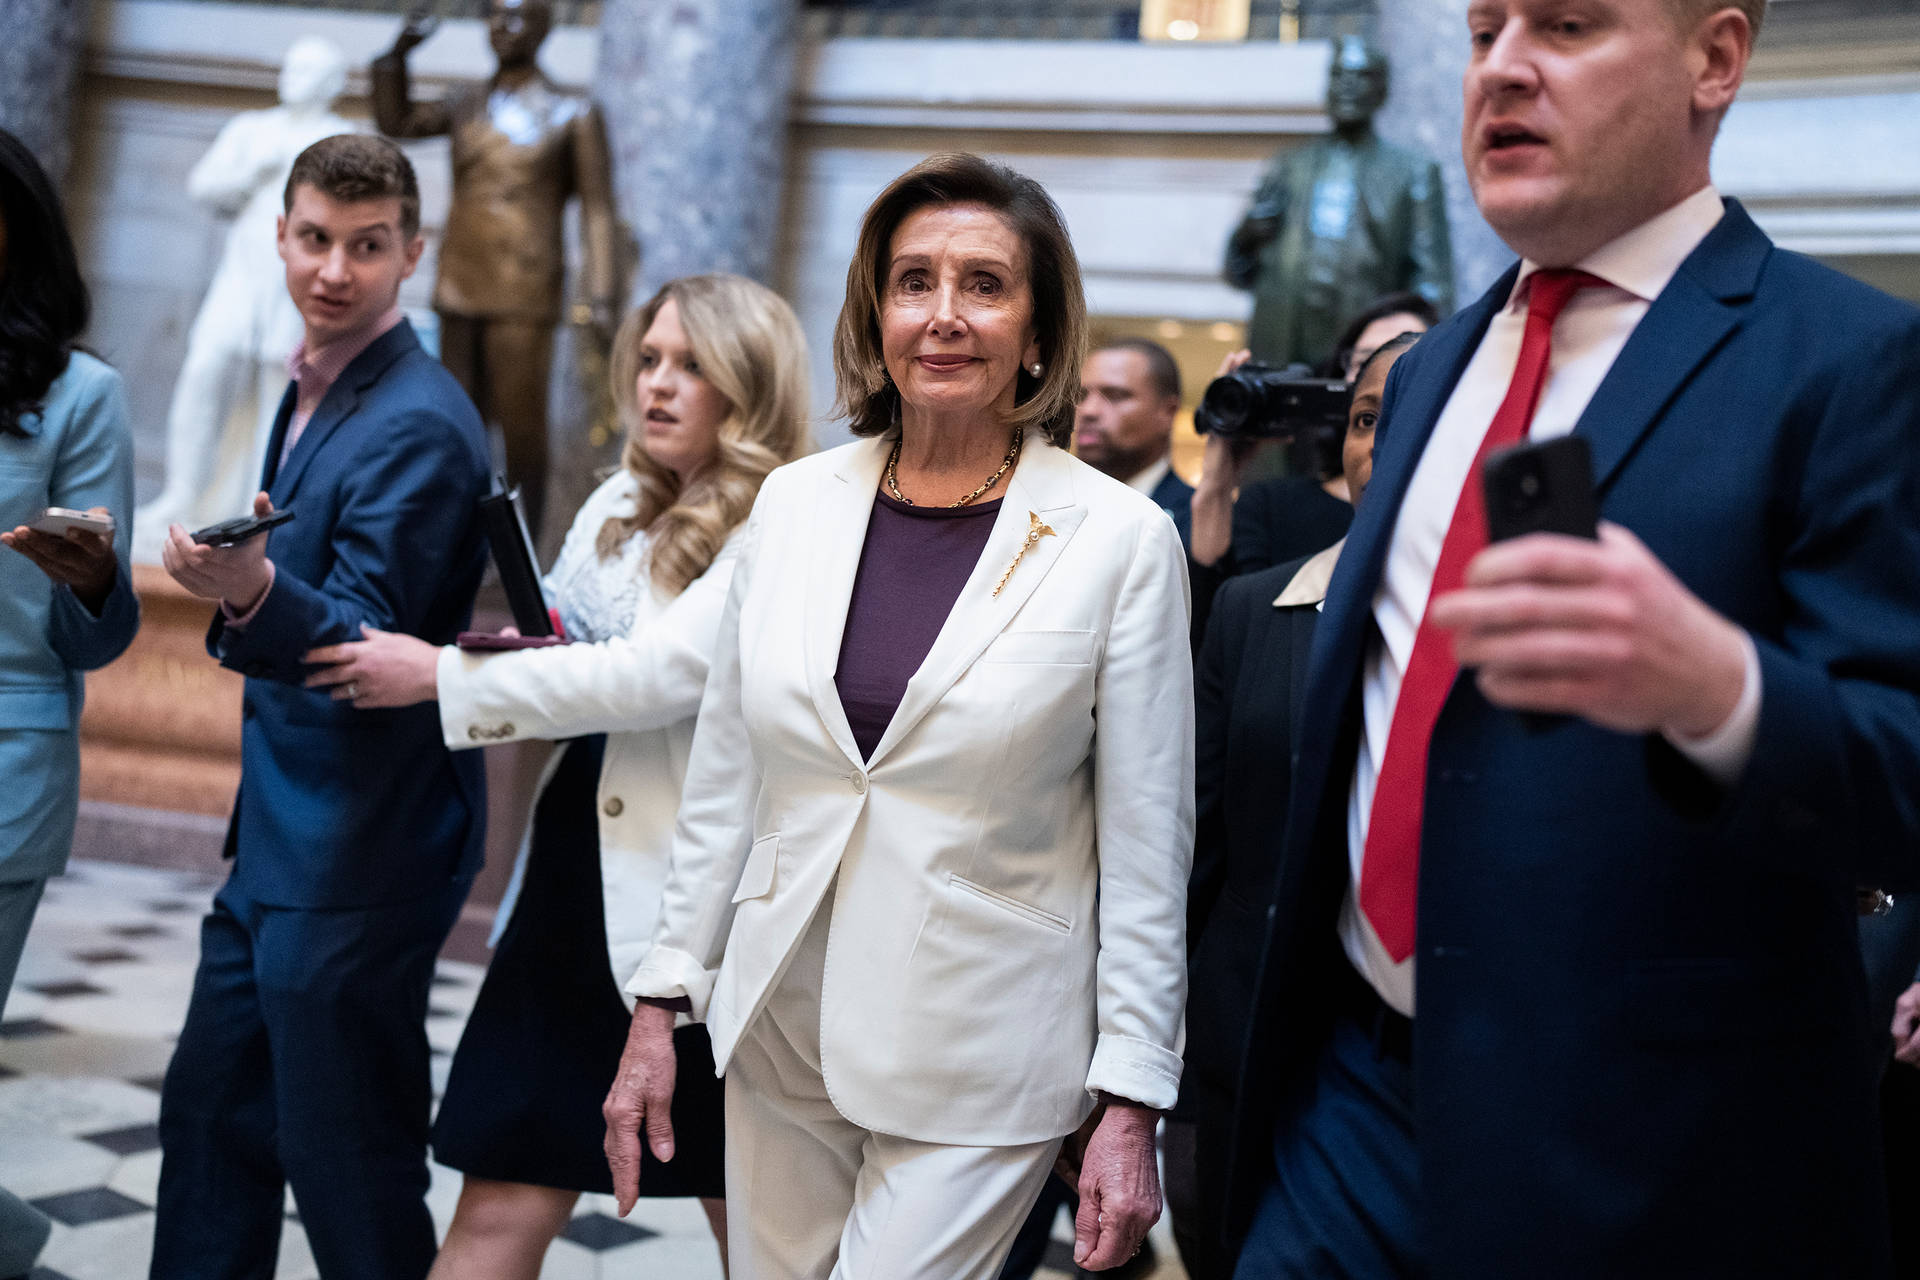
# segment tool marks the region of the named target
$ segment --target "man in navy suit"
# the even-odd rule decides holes
[[[1074,428],[1074,452],[1084,461],[1151,498],[1173,518],[1184,545],[1189,543],[1191,486],[1172,470],[1170,460],[1171,434],[1182,398],[1178,364],[1164,347],[1147,339],[1127,338],[1090,351],[1082,367],[1081,387]]]
[[[1480,210],[1523,261],[1399,361],[1389,381],[1369,493],[1334,573],[1312,648],[1285,838],[1241,1078],[1233,1221],[1245,1236],[1239,1276],[1585,1277],[1885,1275],[1888,1265],[1863,978],[1854,917],[1857,886],[1910,887],[1920,870],[1920,312],[1776,247],[1708,178],[1711,142],[1742,78],[1765,0],[1474,0],[1462,149]],[[1572,432],[1589,443],[1603,525],[1597,542],[1539,535],[1488,547],[1479,485],[1483,448]]]
[[[424,1202],[430,1086],[424,1020],[433,964],[483,855],[484,797],[480,761],[446,751],[433,706],[366,712],[304,685],[308,649],[357,637],[364,625],[448,643],[467,623],[485,552],[474,510],[487,476],[485,433],[470,401],[401,319],[396,298],[421,255],[417,185],[405,155],[384,139],[343,135],[318,142],[295,160],[278,244],[306,331],[269,446],[256,515],[291,507],[296,520],[230,550],[197,545],[176,525],[162,552],[169,573],[195,594],[220,603],[207,640],[213,656],[245,676],[242,782],[225,847],[235,866],[205,922],[191,1006],[161,1094],[162,1162],[152,1276],[201,1280],[272,1276],[289,1184],[321,1275],[386,1280],[424,1276],[435,1254],[435,1233]]]

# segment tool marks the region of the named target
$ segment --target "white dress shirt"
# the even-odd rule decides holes
[[[1362,693],[1363,731],[1347,806],[1350,880],[1337,925],[1346,955],[1389,1006],[1410,1017],[1414,1011],[1414,956],[1395,964],[1357,904],[1357,891],[1378,770],[1444,539],[1479,445],[1506,395],[1519,355],[1527,314],[1525,283],[1539,264],[1524,261],[1505,309],[1496,315],[1445,405],[1411,479],[1396,521],[1373,607],[1377,631],[1366,656]],[[1650,305],[1723,215],[1722,197],[1710,185],[1575,264],[1609,284],[1577,291],[1555,323],[1549,370],[1528,433],[1537,442],[1569,434]],[[1746,639],[1747,676],[1740,700],[1724,724],[1706,739],[1672,742],[1708,773],[1725,783],[1737,778],[1751,753],[1761,699],[1758,653]]]

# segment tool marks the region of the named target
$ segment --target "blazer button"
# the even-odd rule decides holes
[[[513,736],[515,732],[514,726],[510,721],[501,725],[497,731],[497,736],[503,739]]]
[[[483,737],[483,731],[479,725],[470,725],[468,731],[467,735],[470,741],[480,741]]]
[[[622,814],[624,806],[622,801],[618,796],[606,798],[602,808],[607,817],[617,817]]]
[[[853,791],[858,795],[865,795],[868,786],[867,779],[863,773],[856,772],[850,776],[850,781]]]

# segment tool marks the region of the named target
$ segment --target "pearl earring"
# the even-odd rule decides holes
[[[1037,361],[1028,367],[1030,372],[1033,377],[1038,378],[1042,376],[1044,370],[1044,366],[1041,362]]]

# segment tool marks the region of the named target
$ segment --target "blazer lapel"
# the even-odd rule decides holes
[[[1596,489],[1603,490],[1641,438],[1696,369],[1742,323],[1744,302],[1751,298],[1772,245],[1737,202],[1729,199],[1724,217],[1686,260],[1640,321],[1582,413],[1575,431],[1590,440]]]
[[[277,478],[280,456],[284,442],[297,401],[297,383],[290,381],[284,393],[276,415],[262,464],[260,488],[271,492]]]
[[[409,322],[403,320],[357,355],[326,393],[271,486],[270,493],[276,509],[288,505],[312,459],[337,427],[357,410],[363,392],[376,381],[396,359],[419,345]],[[286,428],[278,428],[273,444],[275,460]]]
[[[1071,457],[1030,432],[987,543],[925,659],[909,682],[900,703],[868,765],[874,768],[906,736],[1003,630],[1043,581],[1086,515],[1085,506],[1075,501]],[[1028,542],[1036,516],[1051,532]]]
[[[812,554],[808,557],[803,652],[808,689],[818,715],[850,761],[862,761],[834,680],[853,588],[880,479],[891,443],[884,440],[868,440],[848,452],[843,463],[822,482],[812,535]]]

